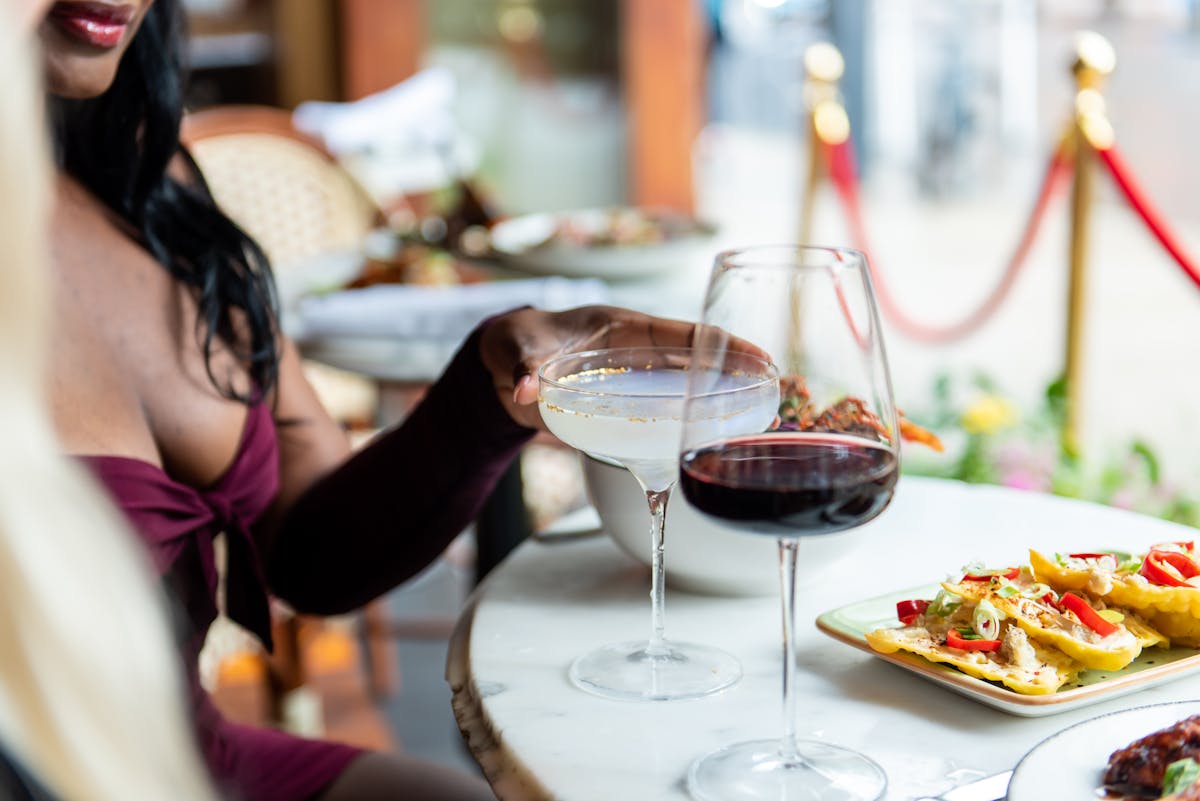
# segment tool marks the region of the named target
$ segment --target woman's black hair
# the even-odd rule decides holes
[[[120,65],[113,85],[99,97],[83,100],[51,99],[51,115],[59,164],[121,218],[131,236],[176,278],[193,289],[199,308],[198,334],[210,380],[224,396],[247,402],[270,391],[277,377],[279,356],[274,288],[268,261],[256,243],[218,209],[194,161],[180,142],[180,124],[184,107],[183,22],[179,0],[157,0],[151,6]],[[229,379],[219,380],[212,370],[213,340],[223,341],[246,366],[255,387],[250,394],[238,393]]]

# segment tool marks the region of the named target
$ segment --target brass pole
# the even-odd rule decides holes
[[[802,245],[812,244],[812,236],[817,190],[827,170],[822,150],[827,142],[829,124],[825,119],[831,114],[830,107],[837,107],[846,118],[839,99],[838,83],[844,71],[844,61],[836,47],[828,43],[820,42],[812,45],[805,51],[804,62],[806,77],[804,89],[808,128],[807,169],[800,205],[798,243]],[[848,135],[848,120],[845,127]]]
[[[807,172],[800,202],[798,235],[797,242],[801,245],[811,245],[817,188],[824,173],[824,161],[821,156],[821,144],[816,135],[811,115],[807,118],[809,131],[807,153]]]
[[[1081,452],[1080,423],[1082,416],[1083,374],[1083,352],[1086,304],[1086,267],[1088,243],[1088,227],[1094,198],[1095,150],[1097,129],[1108,130],[1103,96],[1098,91],[1115,66],[1115,55],[1110,44],[1098,34],[1086,32],[1079,35],[1076,42],[1076,59],[1071,67],[1078,86],[1075,100],[1073,137],[1075,166],[1071,197],[1071,215],[1068,299],[1065,358],[1065,417],[1061,434],[1061,447],[1064,454],[1075,459]]]
[[[1082,343],[1084,322],[1085,270],[1087,243],[1087,225],[1091,210],[1094,156],[1076,125],[1074,140],[1075,168],[1071,196],[1068,299],[1065,363],[1065,383],[1066,401],[1061,444],[1064,453],[1073,458],[1079,455],[1079,428],[1081,415]]]
[[[844,61],[836,46],[826,42],[819,42],[807,47],[804,56],[805,81],[804,96],[807,112],[808,144],[807,148],[808,162],[799,211],[798,245],[811,245],[812,241],[818,188],[829,173],[824,151],[828,145],[843,143],[849,136],[849,120],[839,98],[838,82],[844,73]],[[805,290],[803,273],[795,273],[789,286],[789,292],[792,332],[789,341],[786,367],[791,372],[806,374],[810,368],[803,362],[804,350]]]

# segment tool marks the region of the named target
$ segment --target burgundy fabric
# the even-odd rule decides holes
[[[273,591],[301,611],[317,614],[339,614],[355,609],[426,568],[474,517],[511,461],[534,432],[515,423],[500,403],[490,375],[478,354],[482,325],[467,340],[445,372],[400,427],[385,434],[310,489],[290,509],[269,555],[267,574]]]
[[[338,612],[356,608],[426,567],[475,515],[507,465],[533,432],[515,424],[501,405],[477,350],[481,327],[466,342],[445,373],[401,427],[385,435],[305,492],[289,513],[268,556],[272,589],[302,611]],[[197,656],[217,612],[217,574],[212,539],[224,530],[228,552],[225,600],[227,613],[270,646],[270,623],[263,564],[250,531],[273,501],[279,487],[278,436],[287,436],[290,426],[276,427],[267,404],[250,405],[238,452],[228,470],[212,487],[200,490],[177,481],[157,465],[133,458],[112,456],[80,457],[109,491],[148,546],[156,566],[186,618],[183,638],[199,744],[216,781],[229,796],[247,801],[303,801],[323,790],[362,751],[354,748],[231,723],[220,716],[196,678]]]
[[[302,738],[279,731],[238,724],[226,720],[194,679],[191,683],[198,743],[223,799],[234,801],[309,801],[334,781],[364,750],[338,743]]]
[[[237,453],[231,466],[213,486],[202,491],[173,479],[162,467],[139,459],[113,456],[86,456],[82,458],[106,486],[147,544],[158,571],[173,580],[193,632],[202,636],[217,615],[216,601],[218,581],[213,544],[216,534],[226,532],[227,552],[226,613],[257,636],[271,648],[270,616],[265,583],[250,527],[269,507],[279,489],[278,450],[271,410],[262,402],[249,407]],[[184,564],[198,569],[195,576],[182,577],[173,568]]]
[[[271,504],[278,490],[278,447],[270,408],[261,403],[250,406],[235,459],[224,475],[211,487],[201,491],[175,480],[159,466],[130,457],[86,456],[82,459],[109,490],[148,547],[154,563],[186,618],[182,636],[198,743],[216,783],[229,798],[251,801],[301,801],[312,797],[336,778],[361,751],[344,745],[304,739],[279,732],[238,725],[223,719],[199,683],[196,664],[207,631],[217,614],[217,571],[213,546],[214,537],[224,530],[227,546],[226,610],[230,617],[257,635],[269,649],[271,644],[268,600],[259,557],[249,529]]]

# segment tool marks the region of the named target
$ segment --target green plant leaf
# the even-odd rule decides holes
[[[1132,454],[1140,458],[1145,467],[1147,474],[1147,478],[1152,485],[1157,485],[1160,481],[1160,464],[1156,455],[1150,447],[1144,441],[1138,440],[1133,442],[1130,449]]]

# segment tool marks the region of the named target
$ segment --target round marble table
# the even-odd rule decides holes
[[[616,799],[686,799],[685,774],[694,758],[734,741],[775,736],[780,730],[780,615],[777,596],[754,598],[715,597],[668,590],[667,637],[710,643],[738,656],[745,675],[731,690],[695,702],[614,702],[587,694],[570,685],[566,671],[573,658],[598,644],[648,633],[648,570],[618,550],[607,536],[522,544],[477,590],[453,637],[447,668],[457,717],[472,752],[502,800],[612,801]],[[813,622],[817,614],[853,602],[936,581],[975,558],[994,564],[1023,562],[1028,545],[1052,551],[1094,550],[1099,547],[1138,549],[1160,541],[1195,538],[1195,530],[1105,507],[1041,495],[927,479],[903,478],[891,508],[869,526],[852,553],[816,573],[798,592],[799,733],[862,750],[883,765],[889,779],[888,800],[937,794],[972,779],[1012,768],[1037,742],[1072,723],[1118,709],[1200,696],[1199,674],[1082,708],[1038,718],[1019,717],[982,705],[819,633]]]

